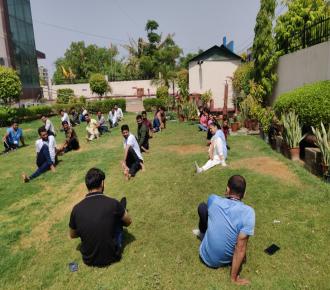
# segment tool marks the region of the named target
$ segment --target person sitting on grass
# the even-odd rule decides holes
[[[114,107],[118,122],[123,120],[124,118],[124,116],[121,108],[119,107],[117,106],[119,105],[115,105]]]
[[[197,163],[196,161],[195,163],[196,169],[196,173],[201,173],[219,164],[223,166],[227,166],[225,161],[226,157],[226,145],[222,140],[216,133],[218,129],[216,125],[213,122],[209,127],[213,136],[211,140],[211,144],[210,144],[208,153],[209,155],[209,159],[206,163],[205,165],[200,168]]]
[[[61,118],[61,122],[66,121],[67,121],[70,127],[71,127],[71,124],[69,116],[62,108],[60,111]],[[62,130],[63,132],[63,129]]]
[[[208,109],[204,109],[203,113],[200,117],[199,119],[199,123],[198,126],[200,131],[207,131],[208,129],[209,112]]]
[[[103,115],[99,110],[97,113],[98,129],[101,135],[104,133],[109,132],[109,130],[106,124],[106,123],[105,119]]]
[[[137,140],[140,147],[141,152],[148,152],[149,148],[149,130],[143,122],[142,116],[141,115],[137,115],[136,119],[138,127],[137,128]]]
[[[242,265],[246,258],[247,245],[249,237],[254,234],[255,220],[255,214],[254,209],[249,206],[244,204],[242,200],[245,194],[246,184],[245,178],[239,175],[234,175],[229,178],[224,198],[214,194],[209,196],[207,203],[202,203],[198,205],[199,227],[192,232],[202,240],[199,250],[200,258],[205,265],[211,268],[217,268],[229,265],[231,264],[231,281],[236,284],[241,285],[249,284],[248,280],[240,278],[239,273],[241,269]]]
[[[80,123],[80,118],[79,114],[74,107],[73,109],[72,107],[71,112],[72,121],[75,125],[79,125]]]
[[[86,128],[87,134],[86,138],[88,142],[99,138],[100,134],[98,130],[98,123],[95,119],[91,119],[89,115],[90,114],[86,114],[85,116],[85,120],[87,124]]]
[[[43,115],[42,116],[41,118],[42,122],[46,125],[44,125],[47,131],[48,135],[51,135],[56,136],[55,128],[53,124],[49,118],[47,116]]]
[[[74,129],[68,125],[67,121],[63,121],[62,124],[65,134],[65,142],[60,151],[62,151],[65,153],[66,153],[73,150],[77,150],[80,148],[78,138],[76,133]]]
[[[114,127],[118,126],[118,121],[116,112],[114,108],[112,108],[109,113],[108,115],[108,119],[110,126],[110,128],[114,128]]]
[[[129,128],[127,124],[123,125],[122,125],[121,129],[122,135],[124,138],[124,143],[123,141],[124,149],[124,157],[122,163],[122,165],[126,179],[129,180],[130,178],[135,176],[137,172],[141,169],[144,170],[143,159],[140,149],[139,145],[134,135],[129,132]]]
[[[36,159],[37,169],[32,175],[28,177],[24,172],[22,176],[24,182],[28,182],[33,179],[34,179],[50,169],[55,173],[56,151],[56,142],[54,136],[48,134],[46,128],[43,126],[38,129],[38,133],[40,137],[36,142],[36,151],[37,155]]]
[[[14,120],[13,120],[11,124],[11,127],[7,128],[6,133],[3,138],[5,152],[9,152],[9,151],[18,149],[20,146],[19,142],[22,142],[22,145],[25,146],[24,138],[22,129],[20,128],[19,127],[18,121]]]
[[[85,182],[88,192],[85,198],[73,207],[70,217],[69,226],[69,234],[72,239],[79,238],[81,239],[80,251],[82,255],[83,261],[87,266],[104,267],[108,266],[120,260],[122,256],[124,237],[123,226],[127,227],[133,222],[126,209],[127,202],[125,197],[119,201],[104,195],[104,184],[105,176],[104,172],[96,168],[91,168],[87,173],[85,177]]]
[[[161,131],[161,130],[166,128],[166,117],[164,108],[160,107],[161,108],[158,108],[155,114],[153,122],[153,132],[157,132]]]
[[[147,117],[147,113],[146,111],[142,111],[142,114],[141,112],[143,122],[148,129],[149,131],[149,138],[152,138],[153,128],[152,129],[152,124],[150,120],[149,121]]]

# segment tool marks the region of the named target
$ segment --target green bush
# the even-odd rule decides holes
[[[117,105],[124,111],[126,111],[126,99],[108,99],[110,100],[98,101],[91,101],[86,103],[86,104],[79,102],[72,104],[55,104],[51,106],[33,106],[25,108],[18,108],[0,107],[0,126],[8,126],[13,119],[16,119],[20,121],[34,120],[40,118],[42,114],[48,116],[58,114],[61,109],[62,109],[68,112],[74,107],[79,113],[81,111],[82,107],[86,107],[89,112],[94,113],[98,111],[105,113],[109,112],[111,108]]]
[[[72,89],[68,88],[64,88],[62,89],[58,89],[57,92],[57,103],[62,104],[68,104],[70,100],[70,97],[74,96],[74,91]]]
[[[98,94],[96,95],[103,96],[107,91],[111,92],[111,89],[108,83],[103,74],[97,73],[93,74],[92,74],[89,80],[89,82],[90,88],[92,92]]]
[[[11,68],[0,66],[0,103],[2,103],[6,105],[10,104],[12,101],[16,101],[18,100],[22,90],[22,87],[21,82],[16,72],[16,71]]]
[[[149,99],[144,99],[143,102],[144,109],[149,112],[158,108],[158,107],[165,106],[165,104],[163,100],[162,99],[152,98],[147,98]]]
[[[279,96],[274,105],[275,112],[279,116],[280,114],[289,112],[290,110],[294,110],[299,117],[299,119],[302,125],[318,127],[322,121],[325,124],[330,124],[330,81],[323,81],[315,83],[306,85],[302,87],[296,89],[290,92],[285,93]]]
[[[232,84],[234,89],[236,93],[240,93],[243,91],[246,96],[250,93],[250,82],[253,78],[253,71],[254,67],[253,62],[249,62],[243,64],[238,67],[234,73]]]

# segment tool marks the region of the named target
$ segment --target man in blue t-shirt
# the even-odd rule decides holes
[[[200,246],[200,258],[206,265],[212,268],[216,268],[231,264],[231,281],[240,285],[249,284],[248,280],[239,277],[239,272],[246,255],[247,244],[249,237],[254,234],[255,220],[255,213],[252,207],[246,205],[241,201],[245,195],[246,181],[241,175],[233,175],[228,181],[226,192],[224,198],[213,194],[208,198],[207,204],[201,203],[198,208],[199,219],[199,230],[194,230],[193,233],[201,238],[202,242]]]
[[[19,146],[19,142],[22,142],[22,145],[25,146],[23,134],[23,132],[21,128],[20,129],[17,121],[12,121],[11,127],[7,128],[5,136],[4,135],[3,139],[5,150],[5,152],[9,152],[8,151],[17,149]]]

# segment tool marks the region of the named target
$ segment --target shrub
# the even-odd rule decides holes
[[[286,113],[293,109],[299,117],[301,124],[307,126],[314,126],[318,127],[321,122],[325,124],[330,124],[330,81],[322,81],[317,83],[309,84],[304,86],[287,93],[285,93],[279,96],[274,105],[275,112],[279,115],[283,113]]]
[[[158,108],[158,107],[165,106],[164,101],[162,99],[152,98],[147,98],[149,99],[144,99],[143,102],[144,109],[149,112]]]
[[[98,94],[96,95],[103,96],[106,92],[110,91],[111,93],[111,89],[107,81],[103,75],[99,73],[94,73],[96,74],[92,74],[89,80],[90,88],[92,92]]]
[[[106,99],[108,100],[98,101],[91,101],[86,103],[86,107],[88,111],[92,113],[97,113],[95,112],[100,111],[104,113],[108,112],[116,105],[117,105],[124,111],[126,111],[126,100],[124,99]]]
[[[243,64],[238,67],[234,73],[233,79],[232,83],[234,91],[239,94],[243,91],[246,96],[250,93],[250,83],[249,83],[253,78],[253,72],[254,66],[253,62],[249,62]]]
[[[12,69],[7,67],[1,66],[0,67],[0,102],[6,105],[10,104],[13,101],[18,100],[22,90],[22,87],[21,82],[15,70]]]
[[[68,104],[70,100],[70,97],[74,96],[74,91],[72,89],[68,88],[64,88],[62,89],[58,89],[57,92],[57,100],[56,102],[60,104]]]
[[[209,90],[205,92],[201,95],[201,100],[203,104],[203,105],[207,105],[212,99],[212,97],[213,95],[211,90]]]

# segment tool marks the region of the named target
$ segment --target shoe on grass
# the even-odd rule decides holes
[[[199,167],[196,161],[195,162],[196,172],[197,174],[202,173],[203,169]]]
[[[200,232],[200,230],[198,229],[193,229],[192,232],[198,239],[203,240],[205,234]]]

